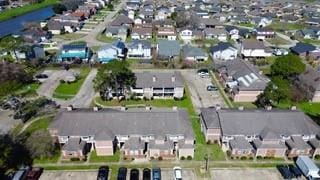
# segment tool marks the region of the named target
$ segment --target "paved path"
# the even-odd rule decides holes
[[[38,95],[47,97],[51,98],[54,91],[59,84],[61,79],[69,73],[65,70],[53,71],[55,70],[49,70],[42,73],[49,75],[48,76],[48,78],[44,81],[43,82],[37,91]]]

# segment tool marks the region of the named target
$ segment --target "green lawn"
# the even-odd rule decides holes
[[[35,4],[32,4],[26,5],[22,7],[11,9],[6,10],[1,12],[0,15],[0,22],[6,20],[22,15],[36,10],[39,9],[55,4],[59,1],[57,0],[44,0],[43,2]]]
[[[109,37],[108,37],[104,34],[100,33],[96,36],[96,40],[103,42],[110,43],[116,40],[117,40],[117,38]]]
[[[270,24],[272,25],[267,26],[277,31],[284,30],[297,30],[305,28],[306,27],[302,24],[296,23],[289,23],[277,21],[275,21]]]
[[[37,94],[37,92],[36,92],[40,85],[40,83],[34,82],[35,83],[28,84],[24,86],[16,91],[15,92],[14,94],[20,96],[36,96]]]
[[[286,40],[278,36],[274,37],[276,38],[268,39],[266,39],[266,41],[273,45],[286,45],[290,43]]]
[[[46,130],[49,126],[51,119],[50,117],[42,117],[44,118],[40,118],[40,119],[35,121],[28,126],[24,131],[24,133],[28,134],[29,135],[30,135],[36,131],[41,130]]]
[[[296,40],[309,44],[318,45],[320,45],[320,40],[312,39],[306,39],[300,38]]]
[[[85,36],[85,34],[68,33],[67,33],[63,34],[54,35],[54,37],[64,40],[68,41],[72,40],[76,40],[81,38]]]
[[[77,82],[69,83],[60,83],[60,84],[55,90],[53,94],[54,99],[55,98],[62,99],[70,99],[74,97],[77,94],[83,83],[90,71],[90,68],[88,67],[84,67],[80,69],[80,74],[78,80],[75,81]]]
[[[34,158],[33,163],[38,164],[36,163],[40,164],[53,163],[57,163],[60,157],[60,154],[61,156],[60,150],[56,150],[53,156],[51,157],[41,158],[35,159]]]
[[[203,144],[196,144],[195,151],[195,160],[200,161],[204,160],[205,155],[207,154],[210,160],[213,161],[221,161],[225,160],[225,155],[221,149],[221,146],[217,144],[209,144],[211,145]]]
[[[258,107],[254,104],[252,103],[254,102],[233,102],[234,106],[237,107],[243,106],[245,109],[254,109]]]
[[[297,106],[298,108],[299,109],[307,114],[312,116],[316,116],[319,117],[320,115],[320,103],[304,102],[297,103],[285,102],[280,102],[280,103],[275,105],[276,107],[284,109],[288,109],[293,106]]]
[[[254,28],[255,26],[255,24],[247,23],[240,23],[237,25],[245,27]]]
[[[96,151],[92,151],[90,157],[90,162],[107,162],[105,163],[110,162],[119,162],[120,158],[120,152],[118,149],[113,156],[97,156]]]

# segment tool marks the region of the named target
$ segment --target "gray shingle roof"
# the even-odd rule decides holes
[[[203,56],[207,57],[208,55],[201,49],[197,47],[194,47],[190,45],[186,45],[182,47],[182,53],[183,57],[190,57]]]
[[[107,109],[103,109],[96,112],[90,109],[79,109],[71,111],[62,111],[55,117],[54,121],[49,128],[58,130],[58,136],[94,136],[100,134],[104,131],[111,137],[115,137],[115,135],[152,135],[156,136],[163,135],[181,135],[194,137],[187,111],[184,110],[158,109],[153,108],[152,110],[148,111],[144,109],[135,108],[137,109],[129,109],[125,111]]]
[[[230,140],[229,145],[230,145],[232,149],[253,149],[253,148],[250,144],[245,138],[244,136],[236,136],[234,139]]]
[[[135,73],[136,79],[136,87],[139,88],[145,88],[152,87],[157,88],[157,87],[161,88],[166,87],[170,88],[173,87],[182,87],[184,86],[184,82],[182,77],[180,73],[178,72],[150,72],[146,71],[146,72],[139,73]],[[155,77],[155,81],[153,81],[153,77]],[[172,81],[172,77],[174,77],[174,81]]]
[[[312,68],[311,66],[307,65],[305,72],[300,74],[298,77],[298,80],[302,83],[308,86],[308,87],[312,87],[315,90],[320,90],[320,72]]]
[[[70,138],[66,144],[64,145],[62,149],[66,151],[76,151],[83,150],[84,146],[85,146],[86,142],[82,141],[80,141],[80,138]]]
[[[218,125],[219,121],[223,136],[234,135],[262,135],[266,128],[270,131],[274,133],[279,137],[282,135],[288,136],[295,135],[314,135],[320,132],[320,128],[311,118],[307,116],[302,112],[298,111],[286,110],[270,110],[260,109],[248,110],[227,109],[215,110],[214,108],[210,108],[211,111],[216,111],[218,115],[211,118],[207,118],[207,124],[211,124]],[[205,112],[203,108],[201,112]]]
[[[138,137],[130,137],[126,142],[124,145],[124,149],[137,150],[145,149],[144,148],[144,142]]]
[[[311,148],[302,138],[302,136],[292,136],[290,139],[285,141],[289,148],[291,149],[295,149],[302,150]]]
[[[159,50],[158,52],[159,56],[171,57],[172,56],[178,56],[180,53],[180,49],[181,49],[180,45],[178,41],[159,40],[158,42],[158,46]]]
[[[219,128],[221,127],[217,111],[216,111],[212,108],[202,108],[201,111],[201,115],[207,128]]]

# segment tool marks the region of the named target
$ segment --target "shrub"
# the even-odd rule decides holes
[[[159,158],[158,156],[158,160],[161,161],[164,159],[160,156]]]
[[[152,157],[149,158],[152,160],[156,159],[152,156]]]
[[[65,82],[62,78],[60,81],[61,84],[64,84]]]
[[[211,140],[209,140],[208,139],[207,144],[211,144]]]
[[[79,158],[74,157],[69,160],[71,161],[80,161],[80,158]]]
[[[243,156],[239,159],[243,160],[247,160],[247,157],[245,156]]]
[[[218,144],[220,142],[218,140],[214,140],[214,144]]]
[[[320,159],[320,155],[315,155],[315,159],[319,160]]]
[[[249,157],[249,160],[253,160],[253,157]]]
[[[188,160],[192,160],[192,156],[188,156],[187,159]]]
[[[259,160],[263,159],[262,158],[262,156],[257,156],[256,158]]]
[[[229,150],[227,150],[226,153],[228,157],[231,157],[231,151]]]
[[[183,156],[181,156],[180,160],[185,160],[185,157]]]

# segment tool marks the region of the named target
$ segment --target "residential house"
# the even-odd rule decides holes
[[[148,27],[136,27],[132,29],[131,36],[132,39],[152,39],[152,28]]]
[[[204,30],[204,34],[206,39],[219,39],[217,40],[222,41],[226,42],[227,40],[227,31],[225,29],[219,28],[205,28]]]
[[[262,41],[254,40],[243,40],[241,47],[241,55],[245,58],[263,58],[272,56],[272,50],[265,47]]]
[[[301,155],[305,155],[310,156],[311,154],[312,147],[305,141],[303,139],[302,135],[294,135],[290,137],[290,139],[285,140],[285,142],[288,147],[287,155],[289,158],[293,158]]]
[[[122,15],[117,16],[109,25],[111,26],[115,26],[119,27],[122,26],[126,26],[130,28],[133,27],[134,23],[134,21],[128,17],[124,15],[120,14]]]
[[[276,35],[275,31],[269,28],[264,27],[262,28],[256,28],[254,31],[257,40],[262,40],[274,38],[276,37]]]
[[[214,60],[233,60],[237,58],[238,50],[234,46],[229,43],[225,42],[219,42],[217,45],[210,47],[209,51],[211,56]]]
[[[181,48],[179,42],[177,41],[159,40],[157,46],[157,53],[158,59],[166,60],[170,60],[178,58],[180,56],[180,52]]]
[[[81,140],[81,138],[77,137],[71,137],[63,146],[61,150],[61,156],[63,160],[78,159],[82,160],[86,159],[86,142]]]
[[[64,28],[62,24],[59,22],[51,20],[49,20],[47,24],[48,30],[51,34],[55,35],[58,34],[62,34],[60,33],[64,32]]]
[[[312,67],[308,65],[307,64],[305,72],[300,74],[297,78],[295,83],[301,90],[301,92],[303,92],[305,97],[312,102],[320,102],[320,71],[315,69]]]
[[[101,47],[99,51],[97,53],[98,61],[102,63],[107,63],[112,60],[122,58],[124,58],[125,54],[125,45],[122,41],[118,40],[111,44],[107,44]]]
[[[208,54],[205,52],[200,48],[189,45],[185,45],[184,47],[183,45],[181,52],[181,56],[182,60],[186,61],[190,61],[192,62],[196,61],[198,62],[207,61],[208,59]]]
[[[173,28],[165,27],[159,27],[157,30],[157,38],[162,39],[172,40],[176,40],[177,39],[177,35],[175,29],[176,28],[171,27]]]
[[[89,59],[91,55],[90,51],[86,44],[72,44],[68,45],[63,45],[60,51],[59,55],[57,59],[58,61],[71,60],[81,60],[85,61],[89,60]]]
[[[319,59],[320,55],[320,52],[314,45],[310,44],[298,42],[295,46],[290,48],[290,49],[292,53],[297,55],[301,57],[302,58],[308,58]]]
[[[305,23],[308,25],[313,26],[319,26],[320,24],[320,18],[310,18],[306,20],[305,19]]]
[[[199,22],[199,27],[200,29],[213,28],[224,28],[224,25],[223,27],[222,23],[215,19],[211,18],[207,19],[209,18],[200,18],[198,22]]]
[[[305,39],[320,39],[320,28],[314,29],[309,28],[307,29],[298,30],[295,34],[295,36]]]
[[[25,42],[34,43],[38,43],[46,41],[50,38],[50,36],[48,32],[41,29],[42,28],[36,27],[32,27],[25,30],[18,34],[23,38]]]
[[[262,75],[254,66],[243,60],[237,59],[239,60],[226,61],[216,66],[218,71],[220,80],[224,85],[231,98],[236,102],[252,102],[256,101],[257,97],[263,92],[269,81],[269,79]]]
[[[178,31],[180,31],[179,34],[180,38],[184,41],[191,41],[193,38],[193,31],[189,28],[183,28]]]
[[[183,98],[184,92],[184,82],[182,77],[180,73],[178,72],[171,73],[167,72],[158,73],[148,72],[143,72],[141,73],[135,73],[136,78],[136,82],[135,86],[131,88],[131,92],[135,94],[136,96],[137,97],[151,99],[156,98],[154,99],[175,98],[179,99]]]
[[[105,31],[105,35],[108,37],[117,38],[122,40],[125,41],[128,35],[128,32],[129,30],[127,26],[108,26]]]
[[[288,151],[290,153],[292,149],[309,149],[305,143],[308,142],[313,142],[320,130],[319,126],[309,117],[302,112],[293,109],[291,110],[276,110],[271,108],[265,109],[245,109],[241,108],[237,109],[222,109],[219,107],[214,108],[202,108],[200,116],[201,130],[204,134],[206,141],[218,143],[222,145],[222,149],[232,156],[239,157],[245,156],[246,157],[254,155],[256,157],[285,157]],[[290,146],[286,146],[289,142]],[[309,155],[312,155],[312,150]]]
[[[272,22],[272,18],[263,17],[260,17],[256,18],[252,18],[251,23],[256,25],[256,26],[261,28],[264,27],[265,27],[271,24]]]
[[[319,158],[320,156],[320,136],[319,133],[315,139],[311,139],[309,142],[309,143],[311,146],[313,150],[313,157],[316,158],[316,157]]]
[[[186,110],[176,109],[162,109],[146,108],[145,110],[137,108],[129,109],[122,108],[121,110],[111,109],[99,109],[95,107],[94,110],[86,109],[74,109],[70,108],[66,111],[60,111],[48,129],[50,133],[62,147],[62,151],[66,150],[66,153],[73,152],[75,153],[70,153],[71,157],[79,157],[86,156],[88,151],[96,150],[97,156],[113,155],[118,147],[125,158],[145,159],[151,159],[155,157],[162,157],[168,154],[170,158],[179,158],[183,156],[194,157],[194,136],[188,114]],[[82,143],[92,148],[85,151],[82,155],[83,149]],[[159,140],[164,139],[163,145]],[[167,154],[161,153],[162,152],[167,152]]]
[[[171,16],[171,12],[169,8],[164,6],[158,8],[157,9],[155,13],[155,20],[162,20],[166,19]]]
[[[127,48],[128,49],[127,56],[129,58],[149,59],[153,58],[152,57],[151,51],[152,53],[151,46],[151,42],[144,40],[133,40],[132,42],[128,43]]]

